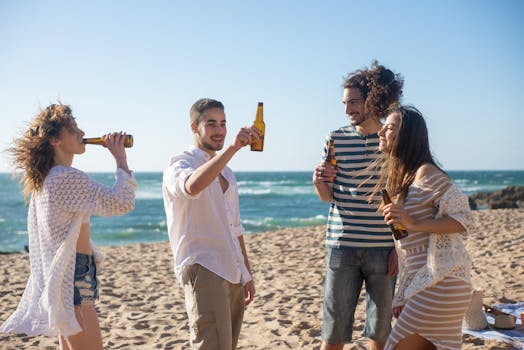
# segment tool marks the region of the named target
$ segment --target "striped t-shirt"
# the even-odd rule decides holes
[[[375,201],[371,204],[367,202],[369,193],[375,185],[378,178],[378,171],[371,173],[367,168],[370,163],[378,157],[378,148],[379,140],[377,134],[363,135],[352,126],[345,126],[330,133],[323,151],[322,160],[326,159],[328,143],[331,138],[334,142],[335,154],[338,170],[333,186],[333,197],[330,208],[326,234],[326,246],[332,248],[346,247],[361,248],[390,248],[394,246],[390,229],[385,223],[383,216],[376,211],[380,200],[380,195],[376,196]],[[358,185],[369,176],[373,175],[371,180],[361,187]]]

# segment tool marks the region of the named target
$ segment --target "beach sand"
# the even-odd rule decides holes
[[[245,240],[254,274],[257,292],[255,299],[246,311],[238,349],[319,349],[321,328],[323,287],[325,263],[324,226],[281,230],[254,235],[246,235]],[[103,247],[106,258],[100,270],[101,296],[97,306],[106,349],[188,349],[188,330],[183,294],[174,277],[170,247],[167,242],[148,244],[136,244],[123,247]],[[479,226],[478,232],[467,239],[467,246],[474,262],[473,276],[474,286],[482,288],[485,292],[484,303],[491,304],[524,300],[524,210],[515,209],[475,211]],[[17,305],[27,281],[29,266],[27,254],[0,255],[0,322],[4,321]],[[57,340],[53,338],[1,334],[0,349],[57,349]],[[345,349],[364,349],[367,342],[361,335],[364,323],[364,294],[357,309],[353,337],[355,342],[346,345]],[[464,335],[462,349],[514,349],[509,344],[487,341]]]

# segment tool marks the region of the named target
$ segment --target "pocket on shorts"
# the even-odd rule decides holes
[[[341,267],[342,263],[342,253],[340,249],[330,249],[328,253],[328,266],[331,268],[337,268]]]
[[[182,281],[183,285],[189,284],[193,287],[194,287],[197,279],[197,275],[200,265],[196,264],[192,264],[194,265],[185,266],[182,272]]]
[[[75,264],[75,279],[83,278],[89,274],[91,269],[91,265],[89,264]]]

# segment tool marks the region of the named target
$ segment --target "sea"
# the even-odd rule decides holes
[[[316,195],[311,181],[312,173],[308,172],[236,172],[240,199],[241,221],[247,234],[259,234],[278,229],[326,224],[329,205],[319,200]],[[136,196],[135,210],[125,215],[117,217],[91,217],[91,232],[93,241],[99,246],[118,246],[141,242],[156,242],[168,240],[161,188],[162,180],[162,172],[136,172],[135,176],[139,184]],[[27,207],[24,202],[21,185],[7,173],[0,173],[0,252],[10,252],[23,251],[28,242],[27,227]],[[514,170],[500,171],[447,171],[453,182],[464,192],[469,195],[480,192],[496,191],[512,185],[524,186],[524,170]],[[94,179],[110,186],[114,181],[114,173],[89,173]]]

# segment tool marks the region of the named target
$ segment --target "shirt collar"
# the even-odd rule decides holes
[[[208,161],[210,158],[209,154],[208,154],[196,146],[195,145],[191,145],[189,148],[189,152],[194,156],[204,161]]]
[[[191,145],[188,150],[190,154],[194,156],[196,158],[204,162],[206,162],[211,158],[210,155],[196,146],[195,145]],[[231,182],[231,178],[230,173],[228,170],[229,169],[226,165],[221,171],[221,174],[225,177],[228,182]]]

